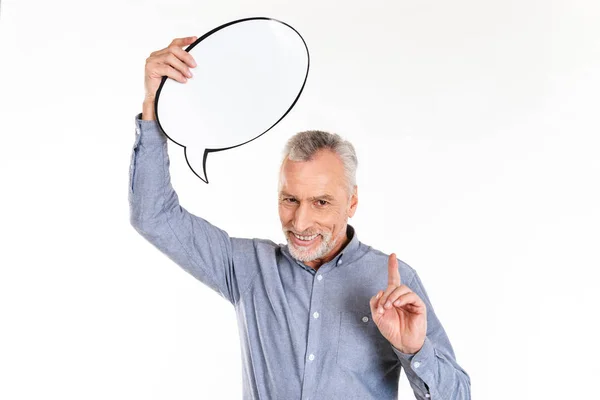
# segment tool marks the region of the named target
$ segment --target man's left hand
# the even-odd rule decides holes
[[[401,279],[395,254],[391,254],[388,260],[388,288],[384,291],[379,291],[377,295],[372,297],[370,301],[370,307],[373,320],[384,337],[396,348],[405,354],[413,354],[419,351],[423,345],[427,330],[427,314],[426,305],[416,293],[412,292],[408,286],[401,284]]]

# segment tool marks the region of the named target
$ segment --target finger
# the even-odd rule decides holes
[[[169,54],[173,54],[179,59],[191,67],[196,67],[196,63],[192,55],[188,52],[179,47],[174,45],[170,45],[170,46],[164,49],[151,53],[150,59],[153,60],[158,59],[156,60],[163,61]]]
[[[187,78],[179,71],[172,67],[166,64],[154,64],[149,67],[148,77],[155,78],[166,76],[175,80],[181,83],[187,82]]]
[[[424,303],[416,293],[412,292],[400,296],[393,304],[396,308],[408,308],[408,311],[415,312],[425,311],[426,307]]]
[[[169,51],[161,54],[157,53],[153,53],[147,60],[147,64],[148,68],[155,68],[156,65],[161,64],[165,64],[174,68],[180,72],[182,76],[185,76],[191,79],[192,75],[189,67],[195,67],[196,65],[195,61],[192,55],[182,49],[174,47],[176,48],[165,49]]]
[[[183,62],[175,55],[173,53],[169,53],[162,57],[162,62],[172,67],[178,71],[183,75],[189,78],[193,77],[192,76],[191,72],[188,66]]]
[[[369,302],[372,315],[376,315],[375,314],[377,311],[377,304],[380,297],[381,297],[383,293],[384,292],[380,290],[375,296],[371,297],[370,302]]]
[[[378,309],[381,308],[381,310],[387,309],[391,308],[391,305],[387,307],[385,306],[388,302],[389,300],[390,304],[393,300],[390,300],[390,296],[393,294],[396,289],[404,286],[404,287],[409,290],[404,290],[401,294],[411,291],[410,288],[406,287],[406,285],[401,285],[397,286],[388,286],[383,295],[379,300],[378,305]],[[395,297],[394,300],[396,299]]]
[[[197,37],[193,36],[192,37],[178,38],[174,39],[168,46],[155,52],[151,53],[151,56],[156,56],[164,54],[172,51],[172,48],[181,48],[187,46],[191,44],[196,40],[197,40]]]
[[[401,285],[401,278],[399,272],[397,259],[395,253],[393,253],[389,256],[388,263],[388,286],[393,286],[395,287]]]
[[[384,308],[389,309],[393,307],[392,303],[393,303],[401,296],[412,291],[411,290],[408,286],[404,285],[400,285],[393,290],[386,299],[385,302],[382,302]]]
[[[398,269],[398,265],[395,253],[392,253],[388,259],[388,286],[383,295],[379,300],[377,304],[377,308],[379,313],[383,314],[384,310],[384,305],[386,302],[389,295],[401,284],[400,277]]]
[[[196,36],[189,36],[191,37],[176,38],[172,41],[170,45],[171,45],[182,47],[188,45],[194,42],[197,38]]]
[[[197,66],[197,65],[192,55],[188,52],[179,47],[172,47],[172,52],[178,59],[182,61],[188,66],[193,68]]]
[[[388,286],[379,299],[376,305],[376,307],[379,313],[383,314],[384,312],[384,304],[386,303],[387,299],[391,293],[395,290],[396,286]]]

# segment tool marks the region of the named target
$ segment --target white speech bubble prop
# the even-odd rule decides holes
[[[201,37],[186,49],[194,58],[198,66],[192,70],[193,77],[183,84],[164,76],[157,92],[155,106],[157,121],[169,139],[185,148],[186,159],[193,172],[207,184],[206,161],[208,153],[237,147],[252,141],[268,131],[287,115],[297,101],[305,85],[309,68],[309,53],[305,42],[296,30],[284,22],[264,17],[257,17],[234,21],[216,28]]]

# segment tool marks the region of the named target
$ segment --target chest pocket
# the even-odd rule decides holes
[[[377,326],[372,320],[370,310],[365,311],[348,311],[340,313],[340,321],[338,339],[338,344],[336,362],[341,367],[356,372],[385,368],[385,364],[389,362],[396,362],[397,358],[391,349],[391,345],[381,334]]]

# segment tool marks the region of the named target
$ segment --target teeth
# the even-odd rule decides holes
[[[294,233],[295,236],[301,240],[306,241],[308,241],[312,240],[318,236],[318,234],[315,234],[311,236],[301,236]]]

